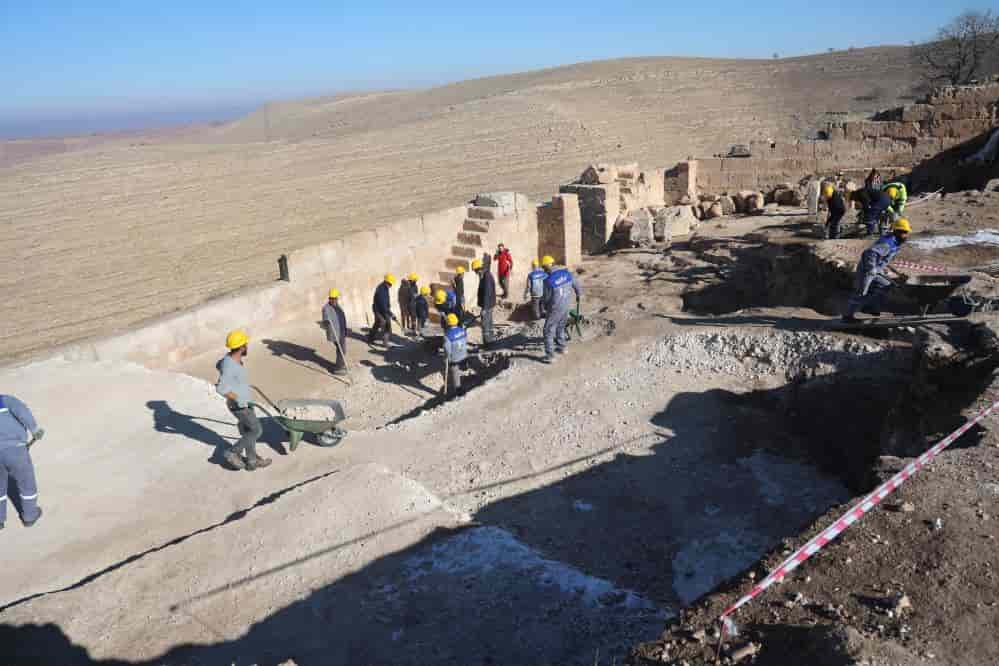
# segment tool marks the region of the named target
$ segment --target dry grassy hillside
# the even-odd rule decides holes
[[[514,189],[543,198],[593,160],[637,160],[645,166],[667,166],[691,154],[712,153],[751,139],[804,133],[828,112],[868,112],[897,102],[913,85],[906,48],[878,48],[792,59],[757,61],[649,58],[589,63],[529,73],[467,81],[429,90],[356,95],[271,105],[232,124],[150,142],[123,139],[0,169],[0,252],[11,258],[0,270],[5,296],[0,327],[3,359],[36,354],[51,346],[132,326],[142,321],[275,276],[278,254],[382,222],[460,204],[478,190]]]

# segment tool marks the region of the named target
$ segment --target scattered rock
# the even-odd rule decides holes
[[[748,214],[757,214],[762,213],[765,209],[766,204],[764,195],[759,192],[754,192],[745,198],[745,212]]]
[[[749,657],[755,656],[761,650],[761,644],[751,642],[731,651],[728,656],[732,663],[737,663]]]
[[[653,234],[656,241],[667,242],[675,235],[687,235],[697,226],[698,222],[691,206],[673,206],[659,209],[655,213],[653,228]]]
[[[749,199],[757,194],[755,191],[743,190],[735,194],[733,198],[738,213],[746,213]],[[762,204],[760,206],[762,209]]]
[[[791,206],[798,207],[802,205],[804,201],[800,192],[796,189],[789,189],[779,189],[774,191],[774,201],[780,205],[785,206]]]
[[[582,173],[579,179],[579,183],[589,185],[609,184],[617,180],[618,176],[618,170],[615,166],[602,163],[588,166]]]
[[[716,201],[704,210],[703,219],[713,219],[718,218],[723,216],[723,209],[720,203]]]
[[[723,215],[733,215],[736,211],[736,205],[733,197],[725,195],[718,198],[718,202],[721,206]]]

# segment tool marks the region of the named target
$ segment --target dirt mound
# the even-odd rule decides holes
[[[733,375],[748,379],[757,379],[764,376],[781,376],[788,380],[840,370],[875,369],[882,366],[885,359],[894,353],[887,344],[806,332],[776,330],[760,335],[748,334],[743,331],[725,331],[701,333],[683,333],[669,336],[647,351],[645,361],[656,367],[668,367],[691,371]]]

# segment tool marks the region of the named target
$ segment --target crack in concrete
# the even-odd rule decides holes
[[[75,590],[85,586],[121,568],[134,563],[150,555],[178,545],[192,538],[212,531],[243,519],[253,510],[276,502],[282,496],[297,489],[328,477],[340,471],[333,470],[326,473],[315,476],[269,494],[261,498],[249,507],[235,511],[216,523],[170,540],[164,543],[135,554],[88,575],[63,588],[28,595],[0,606],[0,614],[8,610],[33,600],[51,595]]]

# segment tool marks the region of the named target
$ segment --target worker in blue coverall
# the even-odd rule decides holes
[[[842,321],[850,323],[859,321],[855,315],[859,310],[880,317],[882,305],[892,284],[886,275],[889,265],[906,241],[912,227],[906,218],[899,218],[893,226],[892,233],[883,236],[863,253],[857,267],[855,290],[848,302],[847,310]]]

